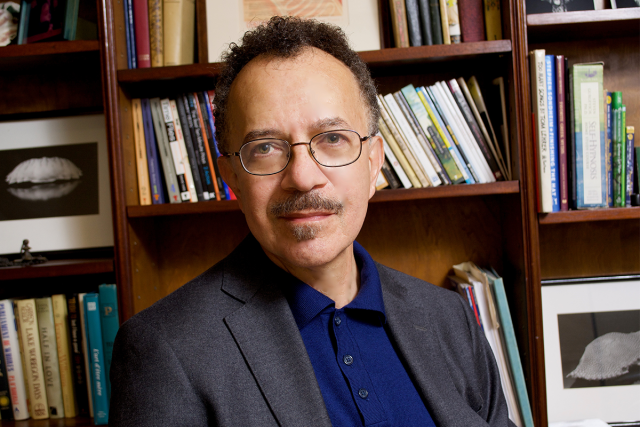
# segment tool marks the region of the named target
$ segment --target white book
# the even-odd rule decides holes
[[[412,186],[411,182],[387,142],[383,135],[379,133],[378,135],[383,139],[384,152],[391,166],[394,170],[403,185],[404,188],[411,188]]]
[[[178,186],[182,202],[187,202],[191,201],[191,194],[189,190],[189,184],[186,178],[186,170],[190,170],[189,166],[185,168],[182,155],[177,138],[174,120],[170,104],[169,99],[165,98],[160,100],[161,113],[167,133],[167,140],[170,150],[174,168],[178,181]]]
[[[190,194],[191,198],[190,197],[191,202],[197,202],[198,200],[197,193],[195,185],[191,166],[189,160],[182,126],[179,117],[176,102],[175,100],[170,100],[170,106],[171,112],[174,122],[176,137],[181,157],[181,162],[185,170],[185,176]]]
[[[422,147],[410,126],[392,94],[386,94],[384,98],[393,118],[398,126],[398,128],[409,144],[425,172],[432,186],[437,186],[442,184],[441,180]]]
[[[93,401],[91,381],[91,372],[89,360],[88,334],[86,329],[84,305],[84,298],[87,293],[80,293],[78,296],[78,308],[80,316],[80,328],[82,336],[82,341],[85,369],[87,392],[88,390],[88,400],[90,417],[94,417],[93,410]]]
[[[53,309],[51,297],[35,298],[42,359],[47,399],[49,407],[49,414],[50,418],[64,418],[65,415],[57,347],[57,341],[53,313]]]
[[[534,126],[535,126],[534,133],[537,158],[538,174],[538,203],[540,212],[553,212],[553,202],[552,197],[550,159],[548,119],[547,98],[545,55],[545,49],[538,49],[530,52],[530,73],[531,89],[532,111],[535,115]]]
[[[453,131],[466,158],[471,165],[474,172],[479,183],[485,183],[489,182],[487,177],[475,152],[470,145],[467,138],[462,129],[458,117],[454,115],[449,104],[449,101],[442,92],[440,87],[438,84],[428,87],[440,106],[446,119]]]
[[[13,301],[8,299],[0,301],[0,330],[2,335],[3,351],[3,355],[6,367],[13,411],[14,420],[24,420],[29,418],[29,413],[27,405],[27,395],[19,344],[17,327],[14,314]]]

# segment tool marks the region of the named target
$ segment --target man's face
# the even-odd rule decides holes
[[[359,232],[365,217],[369,198],[374,194],[376,178],[383,160],[382,140],[376,136],[372,141],[363,143],[361,157],[354,163],[343,167],[329,168],[318,165],[311,156],[308,144],[292,147],[292,157],[286,169],[278,174],[267,176],[254,176],[244,171],[237,157],[220,158],[219,162],[223,176],[236,195],[250,229],[270,258],[286,267],[290,266],[311,268],[327,264],[349,248]],[[252,139],[273,137],[293,142],[307,142],[318,133],[339,129],[354,130],[364,137],[368,134],[368,111],[354,76],[344,64],[322,51],[311,47],[294,59],[255,58],[241,71],[232,85],[228,101],[229,133],[229,151],[237,152],[242,144]]]

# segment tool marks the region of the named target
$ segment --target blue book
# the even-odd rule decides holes
[[[635,134],[635,130],[634,126],[627,126],[625,138],[626,144],[626,198],[625,203],[626,207],[631,207],[631,194],[633,193],[634,171],[634,150]]]
[[[161,204],[166,203],[163,187],[163,180],[161,174],[160,162],[158,154],[154,131],[149,99],[143,98],[141,101],[144,129],[146,147],[152,199],[152,204]]]
[[[496,307],[500,321],[502,337],[505,345],[508,360],[511,368],[512,378],[521,415],[525,427],[534,427],[533,418],[527,391],[524,374],[516,340],[515,333],[506,295],[503,279],[492,269],[489,271],[485,270],[494,299],[496,303]]]
[[[611,92],[606,90],[604,99],[605,107],[605,121],[606,125],[605,130],[605,141],[606,163],[607,200],[608,207],[613,207],[614,180],[613,179],[613,116]]]
[[[133,18],[133,11],[132,0],[123,0],[125,28],[126,41],[127,47],[127,53],[128,69],[137,69],[137,61],[135,43],[135,36]]]
[[[209,96],[207,91],[203,91],[209,123],[211,129],[213,144],[213,148],[215,152],[215,158],[217,159],[220,155],[218,148],[218,143],[217,143],[215,123],[212,110]],[[222,183],[222,189],[225,194],[225,200],[229,200],[230,196],[229,189],[226,183],[220,178],[219,182]],[[214,166],[217,173],[217,162]]]
[[[109,406],[109,399],[107,393],[105,367],[100,316],[100,306],[99,295],[96,293],[87,293],[84,298],[85,320],[85,325],[87,333],[90,373],[92,393],[94,420],[94,424],[99,425],[106,425],[108,422]]]
[[[548,113],[549,146],[551,185],[552,213],[560,211],[560,193],[558,147],[558,119],[556,99],[557,95],[556,80],[555,55],[546,55],[545,58],[547,105]]]
[[[117,290],[115,284],[101,284],[99,288],[100,311],[103,347],[105,364],[107,396],[110,398],[111,393],[110,384],[110,369],[115,338],[119,328],[119,321],[117,297]]]

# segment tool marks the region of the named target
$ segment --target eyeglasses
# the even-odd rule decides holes
[[[320,165],[326,167],[340,167],[348,165],[357,161],[361,154],[363,142],[371,138],[371,136],[361,137],[357,132],[350,130],[333,130],[318,134],[311,138],[310,142],[291,143],[285,140],[272,138],[263,138],[250,141],[242,145],[238,152],[221,154],[226,157],[238,156],[245,171],[253,175],[263,176],[276,174],[282,171],[287,167],[291,157],[291,148],[298,145],[308,145],[312,157]]]

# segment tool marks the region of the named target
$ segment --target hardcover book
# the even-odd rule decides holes
[[[559,175],[558,158],[558,141],[557,118],[556,89],[556,67],[554,55],[545,55],[546,87],[547,112],[548,122],[550,173],[551,182],[550,185],[552,205],[552,212],[560,211],[560,189],[558,175]]]
[[[461,43],[462,39],[461,38],[460,17],[459,13],[458,0],[446,0],[448,25],[450,40],[452,44]]]
[[[147,68],[151,67],[149,32],[149,23],[148,4],[147,0],[131,0],[133,4],[134,27],[135,41],[137,60],[137,68]]]
[[[193,29],[195,20],[195,0],[163,0],[164,14],[164,31],[163,35],[164,49],[164,66],[169,66],[191,64],[194,62],[194,45],[195,33]]]
[[[530,74],[531,88],[532,111],[535,118],[534,123],[534,127],[537,168],[538,188],[538,212],[553,212],[553,203],[551,195],[551,166],[549,142],[547,91],[545,56],[545,51],[541,49],[530,52],[530,64],[531,70]]]
[[[91,361],[89,339],[89,333],[87,327],[85,304],[84,300],[87,294],[85,293],[79,293],[78,298],[79,324],[81,329],[84,363],[84,370],[85,374],[89,413],[90,417],[94,416],[93,402],[92,375]]]
[[[434,45],[443,44],[443,38],[442,23],[440,9],[440,0],[428,0],[429,4],[430,17],[431,21],[431,28],[433,43]]]
[[[431,19],[430,12],[429,0],[418,0],[420,19],[420,23],[423,45],[433,45],[432,27],[432,23]]]
[[[164,59],[163,50],[164,46],[163,37],[163,0],[148,0],[149,16],[149,35],[150,51],[151,67],[162,67],[164,64]]]
[[[490,41],[495,40],[502,40],[502,29],[500,0],[484,0],[484,12],[486,35],[486,40]]]
[[[147,159],[149,174],[150,188],[153,204],[162,204],[166,202],[163,180],[162,179],[160,163],[153,125],[153,122],[149,100],[145,98],[141,100],[141,103]]]
[[[85,352],[84,347],[85,343],[83,338],[82,325],[80,314],[79,294],[68,295],[67,301],[69,332],[71,344],[71,358],[73,370],[72,371],[77,410],[78,415],[87,417],[90,416],[89,408],[88,387],[87,377],[85,367]]]
[[[70,418],[77,416],[77,412],[76,399],[73,378],[73,372],[70,349],[71,348],[69,326],[69,320],[66,297],[62,294],[58,294],[51,297],[53,309],[54,323],[56,335],[56,341],[60,374],[60,379],[65,417]]]
[[[85,320],[89,353],[94,419],[95,425],[104,425],[108,424],[109,402],[106,386],[106,380],[102,333],[100,317],[100,306],[99,295],[95,293],[88,293],[84,297]]]
[[[406,14],[405,0],[390,0],[389,4],[390,6],[391,16],[395,47],[410,47],[407,18]]]
[[[634,161],[633,162],[634,156],[633,156],[635,137],[635,126],[626,126],[626,192],[625,203],[627,207],[631,207],[631,194],[633,193]]]
[[[46,388],[47,401],[49,406],[49,416],[52,418],[64,418],[65,416],[60,375],[59,363],[53,313],[53,309],[51,297],[35,298],[42,359],[44,374],[44,380]]]
[[[458,0],[458,3],[460,15],[460,25],[462,40],[462,42],[470,42],[485,41],[485,29],[483,11],[483,0]]]
[[[410,44],[412,46],[421,46],[423,43],[421,31],[420,26],[420,15],[419,11],[418,0],[405,0],[405,4],[407,21]],[[394,187],[390,184],[392,188]]]
[[[558,151],[558,173],[560,201],[560,211],[568,211],[569,205],[567,157],[567,132],[565,76],[565,59],[563,55],[559,55],[555,57],[556,79],[556,97],[557,127]]]
[[[9,420],[13,419],[13,409],[11,403],[11,392],[9,382],[9,377],[6,364],[3,357],[0,357],[0,419]]]
[[[109,377],[112,358],[113,349],[115,338],[119,328],[119,320],[116,285],[112,284],[100,284],[99,289],[100,318],[104,356],[107,397],[110,398],[111,392]]]
[[[607,192],[607,203],[609,207],[613,207],[613,196],[614,192],[613,173],[613,121],[612,98],[612,94],[605,89],[604,93],[605,113],[605,142],[606,146],[605,150],[606,154],[606,170]]]
[[[139,198],[139,202],[141,206],[152,204],[151,198],[149,179],[149,171],[147,159],[146,146],[144,134],[144,128],[141,99],[132,99],[131,105],[133,124],[133,130],[137,177]]]
[[[10,300],[2,300],[0,303],[0,328],[2,339],[3,360],[7,373],[7,378],[10,394],[10,401],[12,409],[12,418],[16,420],[23,420],[29,418],[29,413],[27,405],[27,394],[25,386],[25,382],[18,338],[18,332],[14,314],[13,302]]]

